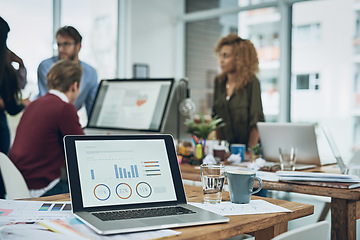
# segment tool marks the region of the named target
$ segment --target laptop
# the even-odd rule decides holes
[[[145,78],[140,79],[104,79],[100,82],[87,125],[83,130],[87,135],[96,134],[129,134],[150,133],[159,133],[163,130],[167,113],[174,82],[173,78]]]
[[[284,123],[274,123],[258,122],[257,125],[263,150],[264,160],[272,162],[279,162],[279,147],[297,147],[297,154],[295,168],[297,170],[309,169],[321,165],[320,157],[319,156],[315,131],[314,124],[306,124]]]
[[[322,129],[327,140],[329,144],[333,154],[340,169],[342,174],[351,175],[355,175],[360,176],[360,165],[352,165],[346,166],[341,156],[334,139],[328,127],[327,126],[323,126]]]
[[[163,134],[155,134],[151,135],[102,135],[64,136],[64,143],[71,200],[74,215],[97,233],[102,235],[133,232],[160,229],[228,222],[229,218],[187,204],[173,139],[171,135]]]

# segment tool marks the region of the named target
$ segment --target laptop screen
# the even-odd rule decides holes
[[[174,80],[175,79],[113,79],[111,80],[102,80],[99,86],[92,110],[89,119],[87,127],[93,128],[149,131],[156,132],[160,132],[162,125]]]
[[[174,187],[172,183],[172,178],[165,145],[164,140],[132,140],[124,141],[120,140],[106,141],[75,141],[79,170],[80,182],[84,207],[89,207],[119,204],[129,204],[149,202],[159,202],[172,200],[176,200],[176,196]]]
[[[166,202],[186,201],[183,189],[179,167],[177,161],[173,138],[169,135],[133,135],[85,136],[66,136],[64,139],[70,189],[72,200],[75,200],[74,207],[87,208],[111,206],[120,205],[127,206],[139,204],[148,204]]]

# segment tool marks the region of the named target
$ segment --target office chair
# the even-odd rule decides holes
[[[13,163],[8,157],[8,156],[3,153],[0,152],[0,168],[4,183],[6,192],[6,199],[10,199],[31,198],[30,193],[26,183],[21,173],[20,172]]]
[[[272,240],[299,240],[308,239],[325,240],[329,240],[330,238],[330,226],[328,222],[324,221],[320,222],[318,222],[294,229],[287,232],[281,234],[273,238]]]

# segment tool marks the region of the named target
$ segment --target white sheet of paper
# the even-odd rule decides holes
[[[198,207],[199,207],[217,214],[225,216],[236,215],[259,214],[273,213],[280,212],[292,212],[291,210],[281,207],[263,200],[251,200],[249,204],[236,204],[229,202],[222,202],[219,204],[212,204],[196,203],[192,203],[194,202],[188,203]]]
[[[42,220],[48,220],[66,218],[74,217],[74,216],[71,210],[66,210],[63,208],[71,202],[53,202],[31,201],[24,201],[8,200],[4,200],[0,199],[0,225],[12,222],[28,222]]]
[[[256,174],[256,176],[260,177],[262,180],[271,181],[275,181],[275,182],[279,181],[279,177],[276,173],[272,172],[261,171],[257,171]]]
[[[134,239],[154,239],[177,235],[178,235],[182,232],[179,232],[167,229],[141,232],[137,233],[121,234],[106,236],[99,235],[94,232],[74,216],[71,210],[64,210],[64,207],[71,202],[52,202],[32,201],[4,200],[0,199],[0,227],[0,239],[24,239],[24,235],[29,239],[40,240],[51,239],[55,240],[64,239],[64,233],[61,234],[50,231],[44,231],[45,227],[37,223],[40,222],[47,222],[47,221],[60,219],[71,227],[94,240],[113,239],[125,240]],[[10,236],[10,238],[6,238],[3,236]]]

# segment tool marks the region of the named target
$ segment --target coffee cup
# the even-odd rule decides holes
[[[245,204],[250,202],[251,196],[251,195],[259,192],[262,188],[262,182],[261,178],[257,177],[255,172],[238,170],[233,170],[235,171],[227,171],[227,178],[229,187],[230,199],[232,203],[241,204]],[[253,192],[254,180],[258,180],[259,182],[259,188],[254,191]]]

